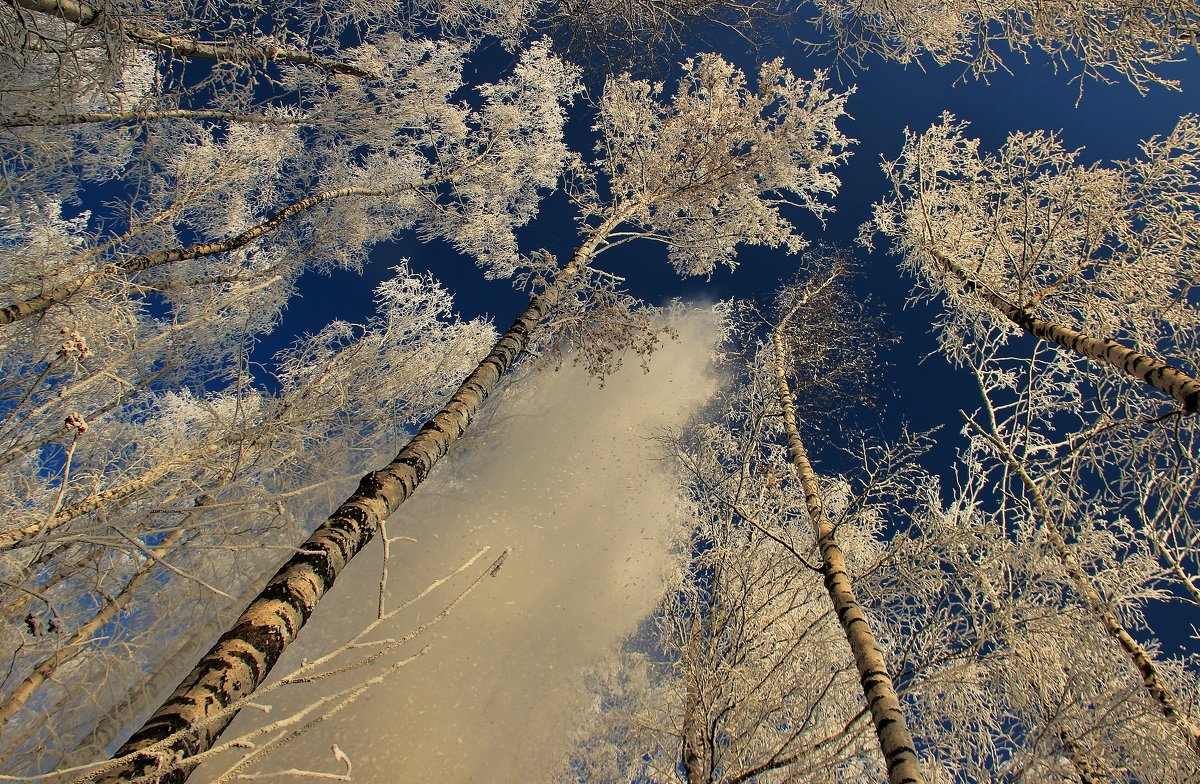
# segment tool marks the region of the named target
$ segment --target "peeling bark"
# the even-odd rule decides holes
[[[1086,357],[1108,365],[1157,389],[1177,401],[1185,414],[1195,414],[1200,406],[1200,382],[1178,369],[1112,339],[1094,337],[1064,325],[1036,318],[1030,312],[1015,305],[979,284],[955,261],[935,249],[930,255],[948,272],[960,281],[969,292],[981,298],[1007,319],[1031,335],[1057,344]]]
[[[853,654],[866,702],[869,707],[891,784],[924,784],[925,779],[920,769],[913,739],[907,727],[886,660],[871,630],[865,613],[855,597],[842,550],[836,540],[834,528],[823,512],[823,501],[815,474],[801,439],[785,367],[783,331],[799,306],[795,306],[787,313],[773,331],[774,367],[791,460],[803,487],[806,507],[822,559],[820,569],[833,606]]]

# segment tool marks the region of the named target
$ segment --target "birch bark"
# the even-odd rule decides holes
[[[1178,401],[1185,414],[1195,414],[1200,406],[1200,382],[1183,372],[1159,360],[1132,349],[1113,339],[1094,337],[1064,325],[1039,319],[979,284],[949,256],[935,250],[932,255],[945,270],[959,280],[970,293],[977,295],[1014,324],[1033,336],[1055,343],[1088,358],[1107,364],[1128,375],[1138,379]]]
[[[829,596],[853,654],[867,704],[870,709],[891,784],[924,784],[925,780],[919,766],[914,743],[905,720],[886,660],[871,630],[865,613],[855,597],[843,554],[832,525],[824,513],[822,496],[800,435],[786,371],[783,332],[799,305],[787,312],[773,331],[774,368],[791,460],[804,489],[806,507],[822,559],[820,567]]]
[[[387,466],[365,476],[356,491],[300,546],[299,553],[286,563],[155,714],[115,754],[120,764],[101,772],[101,781],[112,782],[154,773],[165,761],[169,768],[178,755],[191,756],[209,748],[239,710],[239,703],[260,685],[349,561],[373,538],[380,525],[416,490],[439,460],[466,431],[481,406],[528,343],[532,331],[551,312],[572,282],[587,268],[607,234],[625,219],[620,211],[594,231],[550,285],[534,298],[442,409],[420,429]],[[183,782],[190,770],[175,768],[160,775],[163,782]]]

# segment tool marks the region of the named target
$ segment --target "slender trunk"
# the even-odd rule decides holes
[[[681,760],[686,774],[687,784],[704,784],[703,742],[702,733],[700,729],[702,701],[700,697],[700,667],[691,666],[687,675],[686,696],[681,730],[682,738]],[[689,645],[688,654],[693,660],[693,666],[700,655],[699,648],[701,641],[701,620],[698,612],[694,612],[689,630]]]
[[[264,221],[232,237],[219,241],[160,251],[131,258],[116,264],[110,264],[20,302],[0,308],[0,325],[12,323],[43,312],[53,305],[61,302],[104,277],[118,273],[130,274],[147,270],[169,263],[214,255],[238,249],[277,228],[287,220],[324,202],[349,196],[370,197],[383,197],[441,182],[442,176],[395,187],[376,189],[356,186],[325,190],[295,202],[280,210]]]
[[[535,297],[445,405],[385,467],[364,476],[357,490],[308,538],[187,677],[158,711],[117,751],[116,757],[130,756],[115,767],[96,772],[107,783],[156,772],[165,760],[169,768],[158,779],[164,782],[182,782],[190,772],[190,767],[177,768],[172,761],[206,751],[238,712],[232,704],[254,693],[348,562],[372,539],[379,527],[417,488],[434,466],[469,427],[478,410],[525,347],[533,330],[554,308],[571,282],[588,266],[602,240],[624,217],[618,213],[605,222],[577,251],[552,284]]]
[[[57,669],[75,658],[86,650],[96,632],[111,620],[132,601],[151,575],[160,558],[164,557],[179,541],[187,529],[181,526],[171,533],[152,550],[153,558],[147,558],[136,573],[118,594],[105,605],[50,656],[41,662],[25,680],[14,689],[7,699],[0,703],[0,728],[21,709],[43,683],[52,676]]]
[[[43,583],[37,586],[37,592],[45,596],[55,587],[63,581],[79,574],[80,571],[99,559],[105,551],[103,547],[91,546],[81,556],[66,564],[60,563],[55,565],[53,574]],[[22,591],[9,603],[0,610],[0,615],[15,619],[36,596],[32,593]],[[27,583],[32,573],[43,564],[38,562],[48,562],[51,553],[47,553],[22,569],[26,576],[22,583]]]
[[[1123,626],[1095,588],[1090,578],[1074,556],[1053,519],[1048,505],[1039,485],[1034,481],[1022,464],[995,433],[987,433],[968,417],[967,422],[984,436],[1004,457],[1006,462],[1022,482],[1046,531],[1052,548],[1088,607],[1098,618],[1107,633],[1115,639],[1138,671],[1147,692],[1165,716],[1176,724],[1186,736],[1193,751],[1200,755],[1200,729],[1179,709],[1173,694],[1159,675],[1153,661],[1144,649]]]
[[[27,545],[33,537],[53,531],[77,518],[114,502],[122,500],[143,490],[182,466],[211,456],[216,450],[239,442],[253,435],[245,432],[236,432],[189,452],[180,453],[171,459],[159,463],[136,478],[94,494],[83,500],[65,507],[46,520],[0,534],[0,552]]]
[[[1195,414],[1200,406],[1200,382],[1178,369],[1109,338],[1097,338],[1063,325],[1040,319],[980,285],[956,261],[935,249],[931,254],[946,270],[960,280],[969,292],[978,296],[1002,314],[1007,319],[1031,335],[1060,345],[1080,355],[1106,364],[1155,388],[1179,402],[1184,414]]]
[[[891,784],[924,784],[925,780],[919,766],[914,743],[906,724],[886,660],[871,630],[865,613],[855,597],[842,550],[836,540],[833,526],[824,514],[822,496],[800,435],[785,366],[783,330],[798,308],[794,307],[783,318],[773,332],[774,367],[791,459],[804,490],[806,506],[822,558],[820,569],[833,606],[853,654],[867,704],[870,709]]]
[[[279,125],[292,125],[311,124],[311,120],[301,118],[273,115],[248,114],[228,111],[215,110],[164,109],[159,110],[105,111],[92,111],[42,117],[27,115],[17,115],[0,118],[0,127],[12,128],[29,127],[44,127],[98,123],[144,122],[168,119],[220,120],[248,124]]]
[[[14,6],[56,17],[83,26],[102,24],[106,31],[125,38],[131,42],[148,48],[162,50],[180,56],[246,64],[270,61],[309,65],[331,73],[349,75],[364,79],[378,78],[378,74],[357,67],[353,65],[304,51],[268,44],[222,41],[201,41],[190,37],[173,35],[142,25],[131,19],[109,16],[100,9],[74,0],[5,0]]]

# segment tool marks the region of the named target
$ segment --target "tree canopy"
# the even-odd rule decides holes
[[[1194,1],[991,4],[613,0],[259,4],[10,0],[0,6],[0,763],[0,781],[183,781],[198,768],[216,781],[275,775],[353,780],[355,756],[332,745],[333,772],[278,768],[273,751],[306,742],[378,684],[417,672],[433,627],[487,598],[501,569],[534,580],[520,544],[478,549],[401,603],[390,599],[389,579],[427,569],[389,518],[416,493],[455,493],[439,464],[485,444],[495,399],[536,388],[539,372],[574,362],[600,385],[632,354],[654,378],[657,349],[679,338],[689,308],[708,308],[723,388],[689,424],[643,434],[675,477],[674,548],[637,633],[615,650],[594,652],[593,697],[557,776],[580,781],[1192,782],[1200,776],[1200,492],[1197,267],[1200,250],[1200,120],[1176,94],[1193,88],[1200,11]],[[375,612],[349,640],[298,663],[285,656],[351,559],[371,543],[383,556],[377,591],[343,601]],[[1103,107],[1120,99],[1173,118],[1161,128]],[[403,630],[401,613],[453,582],[455,591]],[[280,690],[301,694],[283,717],[233,718],[271,710]],[[1084,148],[1109,132],[1126,140],[1123,155]],[[1039,90],[1062,124],[1037,128]],[[1023,106],[993,101],[1016,84]],[[496,443],[497,462],[521,447]]]

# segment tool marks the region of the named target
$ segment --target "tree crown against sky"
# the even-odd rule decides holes
[[[322,285],[303,289],[326,307],[317,330],[276,356],[273,391],[259,388],[250,348],[274,326],[309,269],[379,268],[386,243],[418,234],[437,254],[464,251],[493,278],[520,272],[543,295],[565,268],[581,274],[543,332],[550,343],[594,346],[594,368],[605,370],[654,323],[616,275],[535,251],[543,235],[584,236],[592,251],[640,253],[656,239],[678,273],[721,281],[767,266],[771,280],[812,234],[802,212],[828,219],[855,127],[840,120],[854,99],[821,76],[806,82],[772,59],[754,73],[715,55],[697,55],[665,83],[614,74],[593,107],[575,102],[577,160],[560,138],[578,75],[539,42],[494,78],[467,74],[488,58],[460,40],[417,41],[432,15],[473,42],[486,30],[514,44],[525,5],[412,7],[303,4],[296,24],[244,5],[220,21],[172,6],[106,7],[102,22],[85,5],[46,13],[35,0],[16,0],[1,12],[33,35],[4,48],[14,80],[3,94],[9,273],[5,303],[46,300],[5,329],[7,490],[18,512],[3,529],[10,638],[20,645],[5,696],[52,661],[65,673],[109,671],[114,689],[137,674],[113,663],[123,646],[168,659],[172,608],[193,605],[203,617],[219,615],[215,588],[253,559],[204,559],[209,551],[295,544],[341,497],[331,488],[368,450],[397,442],[439,405],[495,337],[483,322],[456,318],[447,290],[403,267],[379,290],[380,315],[360,328],[330,319],[338,301]],[[1164,399],[1043,343],[1029,362],[1021,354],[1032,342],[927,265],[925,281],[945,292],[943,324],[953,356],[980,378],[985,400],[962,398],[968,417],[962,488],[937,492],[931,479],[890,500],[912,520],[843,526],[851,565],[888,654],[929,776],[946,779],[995,773],[1086,780],[1098,770],[1135,770],[1137,776],[1189,775],[1175,722],[1137,678],[1144,668],[1105,634],[1106,612],[1141,646],[1184,713],[1196,711],[1191,665],[1154,640],[1165,595],[1195,595],[1191,423],[1161,417]],[[943,164],[922,180],[920,142],[889,141],[897,195],[884,203],[898,236],[919,190],[931,220],[898,242],[918,264],[925,244],[955,242],[955,260],[1017,306],[1187,361],[1194,353],[1188,290],[1195,239],[1195,119],[1188,119],[1123,164],[1087,165],[1054,134],[1024,130],[988,157],[948,120],[925,137]],[[802,644],[835,631],[816,592],[781,602],[818,554],[798,539],[799,562],[727,516],[720,535],[747,554],[725,586],[791,618],[778,641],[763,616],[718,606],[702,589],[711,564],[701,564],[667,613],[707,612],[748,632],[691,661],[713,703],[730,697],[752,712],[774,706],[713,675],[743,652],[772,649],[750,676],[813,700],[800,735],[731,722],[748,747],[770,750],[780,776],[858,775],[869,763],[854,683],[843,656],[817,691],[773,674],[830,661]],[[1149,36],[1133,22],[1167,10],[1134,10],[1119,38],[1086,40],[1045,3],[1034,31],[1008,6],[962,16],[964,33],[947,26],[881,47],[886,56],[961,60],[988,71],[993,24],[1010,23],[1016,51],[1084,52],[1081,69],[1148,85],[1186,41],[1189,6],[1170,6],[1172,39]],[[121,625],[111,647],[97,640],[83,664],[55,660],[100,600],[136,588],[149,578],[167,600]],[[788,524],[803,504],[776,443],[746,486],[760,495],[764,515]],[[840,316],[811,347],[871,338],[853,306],[825,304]],[[699,736],[665,722],[656,741],[663,776]],[[561,194],[581,224],[535,222],[565,163],[572,165]],[[39,739],[36,715],[6,737],[7,748],[26,754]],[[73,699],[53,683],[34,710],[69,714]],[[844,411],[852,418],[880,382],[868,369]],[[831,383],[820,359],[796,364],[809,387]],[[88,694],[115,724],[123,698]],[[737,245],[779,250],[774,269]],[[79,50],[75,60],[27,46],[29,41]],[[860,123],[884,125],[884,113],[863,103]],[[863,277],[896,289],[882,264]],[[845,485],[827,478],[823,489],[845,502]],[[674,645],[689,651],[691,628],[678,627]],[[707,773],[733,769],[713,751]],[[674,687],[672,707],[687,707],[689,692]],[[1137,757],[1139,739],[1162,753]],[[648,278],[650,257],[629,278]],[[455,295],[487,285],[455,283]]]

